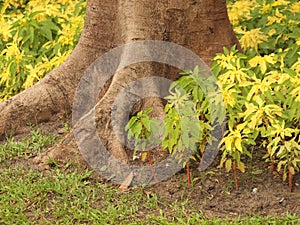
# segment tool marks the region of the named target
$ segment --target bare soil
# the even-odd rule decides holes
[[[186,173],[177,174],[168,181],[154,185],[151,189],[161,197],[165,201],[170,201],[181,200],[189,198],[190,206],[202,212],[209,217],[230,217],[259,215],[266,216],[285,216],[287,212],[294,214],[300,215],[300,186],[299,184],[300,178],[299,174],[295,176],[294,191],[289,193],[287,182],[282,182],[282,178],[269,173],[267,168],[262,168],[256,165],[255,170],[249,171],[244,174],[239,174],[239,182],[240,186],[238,191],[236,191],[234,181],[231,173],[227,173],[222,170],[214,168],[210,168],[207,172],[201,173],[193,169],[195,179],[199,179],[190,187],[186,187]],[[258,169],[262,169],[263,173],[259,174],[252,174]],[[208,171],[214,174],[207,175]]]

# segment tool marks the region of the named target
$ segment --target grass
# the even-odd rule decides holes
[[[31,132],[31,136],[18,142],[11,138],[7,139],[7,143],[0,146],[0,154],[1,158],[0,163],[1,174],[0,179],[0,224],[255,224],[299,224],[299,217],[293,215],[287,214],[285,218],[280,218],[263,217],[257,216],[249,218],[222,219],[218,218],[208,219],[200,212],[190,207],[188,199],[177,201],[170,203],[162,201],[155,193],[148,193],[144,187],[131,190],[125,193],[121,193],[118,189],[111,184],[100,182],[91,171],[85,170],[71,163],[61,166],[55,166],[47,176],[37,171],[31,170],[21,164],[28,158],[38,154],[46,149],[51,143],[55,142],[55,136],[43,136],[40,131],[36,130]]]
[[[5,161],[8,160],[12,160],[15,158],[27,158],[32,157],[39,154],[54,142],[56,136],[52,135],[42,135],[39,129],[36,130],[32,130],[30,133],[30,137],[29,138],[25,138],[21,141],[16,141],[15,142],[14,137],[8,137],[5,144],[1,145],[0,146],[0,163]]]

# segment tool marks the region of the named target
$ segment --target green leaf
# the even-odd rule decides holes
[[[52,33],[51,29],[48,28],[44,26],[43,25],[40,29],[40,34],[46,38],[50,41],[54,39],[52,37]]]
[[[134,138],[134,135],[129,129],[127,136],[127,138],[130,140],[133,136]]]
[[[147,141],[143,141],[141,144],[141,148],[142,150],[146,150],[147,145]]]
[[[137,117],[135,116],[131,118],[125,127],[125,131],[129,130],[135,123],[137,121]]]
[[[245,148],[243,152],[243,153],[249,157],[250,158],[252,158],[252,153],[250,152]]]
[[[229,54],[229,50],[225,47],[223,47],[224,54],[227,55]]]
[[[149,107],[151,108],[147,108],[147,109],[143,111],[143,114],[147,115],[153,111],[153,108]]]
[[[197,139],[199,138],[200,134],[200,130],[201,130],[199,121],[197,120],[191,120],[190,123],[189,131],[191,136]]]
[[[275,95],[278,99],[279,100],[283,102],[287,99],[286,98],[282,92],[278,91],[274,93],[276,94]]]
[[[150,121],[149,117],[143,117],[142,116],[141,121],[143,125],[147,130],[148,131],[150,132],[151,130],[151,126],[150,125],[151,121]]]
[[[29,24],[35,28],[35,29],[39,29],[40,28],[40,24],[38,23],[37,22],[35,19],[31,19]]]
[[[136,138],[140,138],[142,134],[142,125],[141,123],[137,123],[133,125],[131,129],[132,132]]]
[[[42,26],[50,30],[59,31],[60,29],[57,25],[50,20],[45,20],[44,22],[43,20]]]
[[[287,64],[287,67],[291,67],[298,59],[298,55],[299,47],[298,45],[293,45],[291,49],[288,52],[286,56],[285,60]]]
[[[182,142],[186,149],[187,148],[189,147],[190,139],[188,135],[188,132],[186,131],[182,133],[181,138]]]
[[[300,38],[300,28],[295,28],[292,33],[288,34],[286,34],[286,36],[292,38],[296,38],[294,39]]]
[[[35,11],[29,15],[29,18],[33,19],[33,17],[41,13],[45,12],[45,10],[37,10],[39,11]]]

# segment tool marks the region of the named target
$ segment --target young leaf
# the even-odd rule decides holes
[[[142,155],[141,159],[144,163],[146,161],[148,153],[147,155],[147,152],[143,152]]]
[[[225,168],[228,173],[231,169],[232,167],[232,160],[231,159],[227,159],[225,164]]]
[[[150,118],[147,116],[143,117],[142,116],[141,121],[142,123],[147,130],[148,131],[150,132],[151,131],[150,122]]]
[[[241,162],[239,162],[237,166],[238,169],[243,173],[245,173],[245,164]]]

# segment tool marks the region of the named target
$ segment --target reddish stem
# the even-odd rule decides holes
[[[275,165],[274,161],[274,157],[272,156],[270,157],[271,161],[270,170],[272,172],[274,172]]]
[[[270,156],[270,162],[271,160],[270,167],[269,168],[271,173],[274,172],[275,165],[274,161],[274,157],[272,156]],[[271,150],[268,148],[267,151],[269,155],[271,151]]]
[[[239,187],[238,183],[237,168],[237,162],[235,159],[234,164],[233,171],[234,173],[234,177],[236,189],[237,191]]]
[[[289,173],[289,177],[288,175],[289,179],[289,189],[291,193],[293,190],[293,175],[290,171]]]
[[[155,171],[153,167],[153,162],[151,157],[151,153],[150,150],[147,151],[148,155],[148,159],[150,166],[150,170],[151,168],[152,175],[155,181],[155,182],[159,182],[158,181]]]
[[[188,184],[189,185],[191,185],[191,181],[190,170],[190,166],[188,162],[186,165],[187,172]]]

